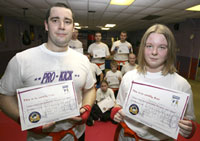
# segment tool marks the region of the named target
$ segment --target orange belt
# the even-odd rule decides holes
[[[117,125],[119,126],[116,128],[115,136],[114,137],[114,141],[118,141],[119,135],[120,132],[123,127],[124,130],[124,136],[129,137],[135,138],[136,141],[142,140],[146,141],[150,141],[151,140],[147,140],[140,137],[133,131],[123,122],[119,122],[121,123]]]
[[[66,134],[70,134],[74,137],[74,141],[78,141],[78,140],[73,130],[72,130],[75,126],[74,124],[74,126],[67,130],[63,130],[58,132],[52,132],[46,133],[54,139],[51,141],[60,141]]]
[[[118,90],[120,89],[118,88],[110,88],[112,89],[114,93]]]
[[[100,69],[100,66],[104,64],[105,63],[95,63]]]
[[[127,61],[121,61],[115,60],[118,64],[118,70],[120,70],[120,64],[122,63],[124,66]]]

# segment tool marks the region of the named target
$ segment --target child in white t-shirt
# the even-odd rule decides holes
[[[111,70],[107,72],[105,77],[104,79],[108,82],[108,86],[114,91],[115,95],[115,97],[117,93],[119,88],[120,83],[122,78],[122,74],[121,71],[117,70],[117,62],[115,61],[111,61],[110,66],[111,66]]]
[[[101,83],[101,87],[97,89],[96,96],[96,103],[93,105],[91,113],[89,118],[87,122],[87,125],[91,126],[94,123],[93,120],[97,120],[104,121],[104,122],[110,120],[110,113],[112,108],[104,106],[106,107],[106,110],[104,109],[103,113],[98,105],[98,103],[103,101],[104,100],[109,97],[113,102],[114,104],[115,102],[115,98],[114,93],[112,89],[108,88],[108,84],[107,81],[103,80]]]

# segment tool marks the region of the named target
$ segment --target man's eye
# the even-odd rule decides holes
[[[52,22],[55,23],[59,21],[57,19],[53,19]]]
[[[66,20],[65,23],[67,24],[71,24],[73,22],[69,20]]]

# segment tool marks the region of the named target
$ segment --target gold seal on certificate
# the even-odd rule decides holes
[[[186,109],[189,98],[189,94],[174,90],[159,86],[148,83],[141,82],[137,82],[133,81],[125,100],[124,106],[123,107],[123,111],[127,117],[128,117],[149,127],[154,129],[175,139],[177,139],[179,131],[179,127],[178,124],[179,120],[183,119],[184,114]],[[127,125],[131,128],[131,124]]]
[[[47,124],[51,122],[54,122],[62,120],[76,116],[79,116],[80,113],[76,94],[74,90],[73,82],[70,80],[71,81],[53,83],[51,84],[47,84],[30,87],[19,89],[17,89],[17,93],[19,109],[21,126],[22,127],[22,131],[25,130],[33,128]]]

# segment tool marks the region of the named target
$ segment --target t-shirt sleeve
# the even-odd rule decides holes
[[[111,51],[114,51],[116,44],[115,42],[114,42],[111,48]]]
[[[108,46],[106,44],[106,56],[109,56],[110,54]]]
[[[101,95],[100,88],[98,88],[96,94],[96,101],[99,102],[101,100],[100,95]]]
[[[126,81],[127,81],[128,76],[127,75],[126,76],[127,72],[122,79],[118,92],[117,96],[116,101],[117,104],[123,107],[126,96],[128,92],[127,88],[129,87],[125,85],[127,85]]]
[[[94,78],[93,77],[92,72],[90,68],[90,63],[88,59],[87,60],[86,64],[87,62],[87,71],[88,73],[87,74],[85,86],[84,88],[87,89],[89,89],[93,87],[95,82]]]
[[[16,93],[16,89],[23,87],[23,81],[21,75],[19,63],[18,64],[17,58],[15,55],[9,62],[4,74],[0,81],[0,92],[1,94],[10,95],[15,95]]]
[[[113,90],[109,88],[110,92],[110,96],[113,101],[115,101],[115,98]]]

